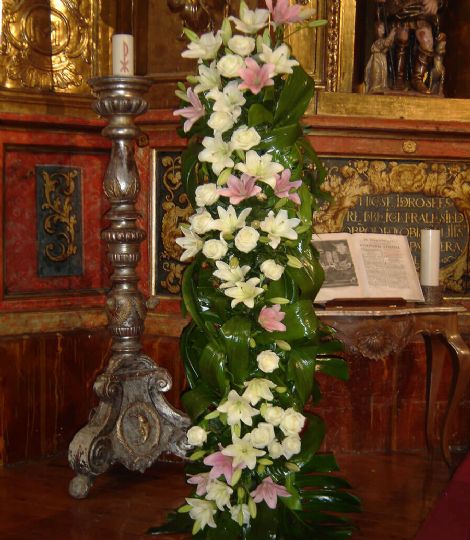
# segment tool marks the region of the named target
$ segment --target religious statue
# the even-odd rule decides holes
[[[372,45],[371,50],[371,55],[365,69],[364,84],[365,93],[385,93],[389,90],[388,75],[388,69],[387,54],[394,41],[396,29],[394,27],[385,38],[385,24],[381,21],[376,21],[376,39]]]
[[[202,33],[210,31],[220,27],[223,18],[229,16],[230,0],[167,0],[167,4],[170,10],[174,13],[179,13],[183,26],[188,28],[197,33]]]
[[[387,29],[391,29],[388,34],[389,37],[395,29],[393,48],[394,52],[392,73],[394,81],[391,87],[397,92],[410,90],[420,94],[431,94],[443,95],[442,85],[444,80],[444,72],[443,57],[445,50],[445,34],[439,34],[439,24],[438,11],[444,7],[445,0],[376,0],[377,6],[378,20],[384,23],[384,34]],[[434,69],[434,83],[430,82],[431,73]],[[374,49],[371,54],[375,54]]]

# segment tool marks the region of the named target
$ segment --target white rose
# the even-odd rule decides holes
[[[296,435],[302,430],[305,423],[305,417],[300,413],[296,411],[292,408],[288,408],[284,413],[283,417],[280,423],[280,427],[285,435]]]
[[[214,221],[210,213],[205,210],[192,215],[189,219],[191,226],[191,230],[198,234],[204,234],[209,231],[212,230]]]
[[[284,267],[278,264],[272,259],[268,259],[263,262],[260,267],[261,270],[266,277],[274,281],[279,280],[282,275],[284,271]]]
[[[274,426],[278,426],[280,423],[284,414],[284,410],[278,406],[266,405],[262,413],[265,420]]]
[[[233,78],[238,77],[240,69],[244,67],[244,61],[241,56],[234,54],[225,54],[217,63],[217,68],[220,74],[225,77],[229,78]]]
[[[253,51],[256,45],[255,39],[248,37],[240,35],[236,35],[230,38],[228,42],[228,46],[232,51],[238,55],[242,56],[246,56],[250,55]]]
[[[204,255],[208,258],[215,260],[219,260],[225,256],[228,250],[227,243],[222,240],[212,239],[205,242],[202,251]]]
[[[258,354],[257,357],[258,366],[260,370],[266,373],[271,373],[278,368],[280,359],[278,355],[274,352],[269,350],[265,350]]]
[[[256,246],[260,235],[253,227],[245,226],[241,228],[235,237],[235,245],[239,251],[247,253],[253,250]]]
[[[274,459],[277,459],[283,455],[283,450],[282,446],[277,440],[273,440],[268,446],[268,452],[270,457]]]
[[[301,438],[297,435],[292,435],[287,437],[282,441],[282,445],[283,453],[286,459],[290,459],[294,455],[299,453],[301,449]]]
[[[216,132],[222,133],[232,128],[234,124],[234,120],[232,115],[227,112],[213,112],[210,117],[208,123],[209,127],[210,127]]]
[[[207,433],[204,429],[199,426],[193,426],[188,430],[187,435],[188,443],[193,446],[202,446],[207,440]]]
[[[251,443],[253,447],[258,448],[263,448],[269,445],[273,441],[275,437],[274,428],[271,424],[260,422],[256,428],[251,431],[250,438]]]
[[[261,138],[254,127],[249,128],[244,125],[235,130],[231,138],[232,148],[235,150],[240,150],[247,151],[259,144]]]
[[[208,183],[197,187],[195,193],[196,202],[197,206],[201,207],[211,205],[215,203],[219,198],[219,194],[217,186],[215,183]]]

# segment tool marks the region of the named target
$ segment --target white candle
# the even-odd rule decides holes
[[[421,232],[421,246],[420,269],[420,281],[423,286],[439,286],[440,252],[440,230],[422,229]]]
[[[133,36],[128,34],[114,34],[112,37],[112,59],[113,75],[118,76],[134,76],[134,51]]]

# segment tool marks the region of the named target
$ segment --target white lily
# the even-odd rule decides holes
[[[235,390],[231,390],[228,395],[227,400],[222,404],[217,407],[217,410],[227,414],[227,422],[230,426],[234,426],[235,424],[239,424],[240,421],[250,426],[253,424],[252,417],[258,415],[259,411],[251,406],[248,400],[238,394]]]
[[[225,483],[221,481],[217,480],[211,480],[207,486],[207,492],[206,499],[209,500],[214,501],[217,506],[219,510],[223,511],[225,506],[230,507],[230,497],[233,492],[233,489]]]
[[[272,161],[272,156],[269,154],[265,154],[261,156],[254,150],[249,150],[246,154],[245,159],[245,163],[238,163],[235,168],[253,177],[262,182],[267,183],[270,187],[274,189],[276,184],[276,175],[284,170],[283,165]]]
[[[300,63],[294,59],[289,59],[290,54],[289,47],[284,43],[273,50],[265,44],[261,45],[263,51],[260,55],[260,59],[265,63],[269,63],[274,65],[275,73],[278,74],[288,74],[292,73],[292,68]]]
[[[240,19],[233,16],[228,18],[235,23],[236,29],[244,33],[251,34],[257,33],[261,29],[265,27],[268,21],[269,15],[269,11],[265,9],[260,9],[250,10],[245,2],[242,0],[240,3]]]
[[[256,467],[256,463],[257,457],[263,456],[266,452],[262,450],[254,448],[251,442],[251,434],[247,434],[241,439],[235,436],[232,437],[233,443],[222,450],[222,454],[233,458],[233,467],[238,467],[242,469],[246,468],[246,467],[252,470]]]
[[[221,84],[221,79],[219,71],[216,68],[216,64],[214,60],[209,66],[203,65],[205,64],[200,64],[198,68],[200,74],[196,77],[198,82],[194,88],[194,92],[197,93],[209,91],[220,88]]]
[[[259,278],[251,278],[245,282],[244,281],[238,282],[232,287],[225,289],[224,293],[232,299],[231,306],[233,309],[237,304],[242,303],[246,306],[251,309],[254,307],[254,299],[265,291],[262,287],[257,287],[260,281]]]
[[[223,235],[231,235],[236,230],[245,226],[247,217],[250,213],[252,209],[250,208],[243,209],[238,216],[234,207],[231,204],[226,210],[220,206],[217,207],[217,211],[220,218],[215,220],[212,225],[215,230],[220,230]]]
[[[273,211],[269,212],[267,217],[260,223],[260,229],[268,234],[269,244],[273,249],[277,248],[282,238],[286,238],[292,240],[294,240],[298,238],[297,232],[293,229],[300,223],[300,219],[296,218],[289,218],[286,209],[281,209],[275,216]]]
[[[230,507],[231,518],[241,526],[249,524],[251,515],[250,514],[249,506],[246,504],[238,504]]]
[[[219,31],[215,35],[212,31],[201,35],[198,39],[193,41],[188,44],[188,48],[181,54],[182,57],[187,58],[192,58],[200,60],[209,60],[214,59],[217,55],[218,51],[222,44],[222,38]]]
[[[256,405],[261,398],[267,401],[272,401],[274,397],[270,389],[277,387],[275,383],[267,379],[261,378],[255,378],[248,381],[244,382],[246,389],[242,397],[247,400],[252,404],[250,405]]]
[[[241,113],[241,108],[247,101],[238,87],[239,82],[231,81],[221,91],[217,88],[212,89],[207,95],[208,98],[215,101],[213,108],[214,112],[225,112],[231,114],[236,121]]]
[[[203,248],[204,242],[196,233],[186,226],[182,226],[181,229],[184,235],[184,236],[176,239],[175,242],[184,250],[179,260],[183,262],[193,257]]]
[[[211,501],[206,500],[197,498],[186,498],[186,502],[191,506],[189,513],[190,517],[196,522],[195,527],[197,530],[204,529],[206,525],[212,528],[216,528],[216,524],[213,517],[217,510],[215,504]]]
[[[212,168],[215,174],[219,175],[223,169],[234,167],[234,162],[231,158],[232,149],[230,143],[224,142],[220,134],[215,134],[215,137],[204,137],[202,142],[204,149],[198,155],[200,161],[212,163]]]
[[[248,265],[232,267],[228,264],[222,261],[216,261],[217,270],[213,272],[213,275],[219,279],[224,282],[220,286],[221,290],[222,289],[234,286],[236,282],[244,281],[246,275],[249,271],[251,269]]]

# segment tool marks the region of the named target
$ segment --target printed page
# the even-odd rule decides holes
[[[409,301],[424,301],[417,273],[406,236],[396,235],[358,233],[353,236],[353,241],[358,250],[366,281],[363,285],[366,297],[399,297]]]
[[[312,240],[314,247],[318,250],[321,264],[325,272],[325,279],[321,289],[314,300],[315,303],[324,303],[330,300],[341,298],[359,298],[364,296],[364,292],[360,284],[361,280],[360,276],[361,258],[355,254],[351,244],[352,236],[348,233],[329,233],[327,234],[314,234]]]

